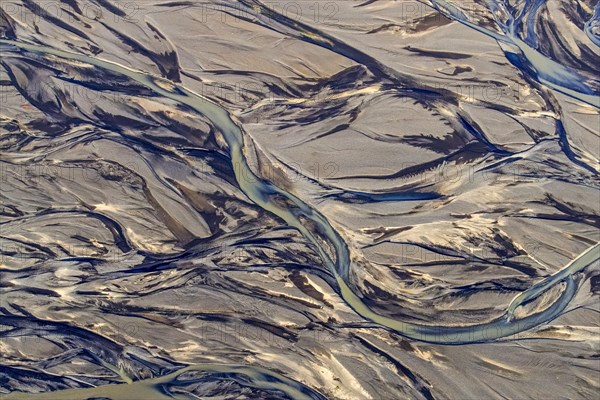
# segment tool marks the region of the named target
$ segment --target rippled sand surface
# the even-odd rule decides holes
[[[545,1],[239,0],[2,0],[0,7],[0,218],[0,399],[453,399],[596,399],[600,390],[600,3],[595,1]]]

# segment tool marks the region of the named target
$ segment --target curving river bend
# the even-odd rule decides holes
[[[19,54],[51,64],[58,61],[74,65],[79,69],[91,68],[103,71],[117,81],[134,82],[150,91],[144,95],[172,100],[178,110],[189,110],[206,118],[224,138],[235,182],[243,194],[253,203],[268,213],[273,214],[298,231],[316,251],[321,261],[329,270],[335,284],[334,289],[348,306],[367,321],[413,340],[431,343],[460,345],[493,341],[526,331],[559,317],[567,308],[582,284],[580,273],[599,260],[599,243],[594,244],[559,270],[540,280],[513,298],[505,312],[482,323],[429,324],[394,318],[374,310],[365,302],[352,282],[353,264],[348,245],[323,214],[296,195],[263,178],[252,169],[247,158],[249,147],[240,121],[216,102],[169,80],[106,60],[99,56],[94,57],[4,38],[1,42],[3,53]],[[505,34],[491,34],[496,40],[516,46],[520,51],[517,61],[510,61],[523,71],[537,71],[531,78],[538,82],[592,106],[598,106],[598,97],[594,88],[579,80],[562,66],[551,60],[544,61],[541,55],[516,36],[518,19],[504,25]],[[138,393],[148,391],[147,396],[161,397],[160,387],[188,371],[211,371],[220,374],[245,375],[253,387],[279,391],[292,398],[322,398],[321,394],[273,372],[249,366],[197,364],[165,376],[136,382]],[[116,385],[109,388],[80,389],[86,393],[65,391],[63,398],[77,398],[106,395],[116,398],[133,398],[126,385]],[[561,285],[559,293],[540,309],[523,316],[516,316],[515,311]],[[480,30],[446,3],[433,2],[437,9],[473,28]],[[403,81],[404,77],[379,67],[377,61],[365,60],[373,71],[393,80]],[[572,152],[567,152],[572,162],[597,175],[596,168]],[[355,190],[346,192],[354,198],[374,198],[375,194]],[[317,36],[313,33],[310,39],[317,42],[330,41],[325,35]],[[74,77],[58,71],[63,79],[76,81]],[[357,53],[353,59],[360,60],[366,56]],[[568,149],[569,143],[563,138],[563,149]],[[428,390],[420,390],[424,396],[432,396]],[[288,21],[275,18],[277,22],[285,25]],[[40,398],[49,398],[49,395],[39,394]],[[419,380],[413,376],[413,384]],[[113,366],[114,371],[123,371]],[[518,54],[511,50],[508,54]]]

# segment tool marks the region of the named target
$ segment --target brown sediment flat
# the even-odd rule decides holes
[[[16,0],[0,5],[0,179],[0,295],[0,397],[70,399],[212,398],[411,399],[594,398],[600,388],[597,355],[600,281],[598,273],[600,137],[597,19],[591,6],[526,1],[509,8],[478,0],[471,4],[377,0],[279,3],[254,0],[133,2]]]

